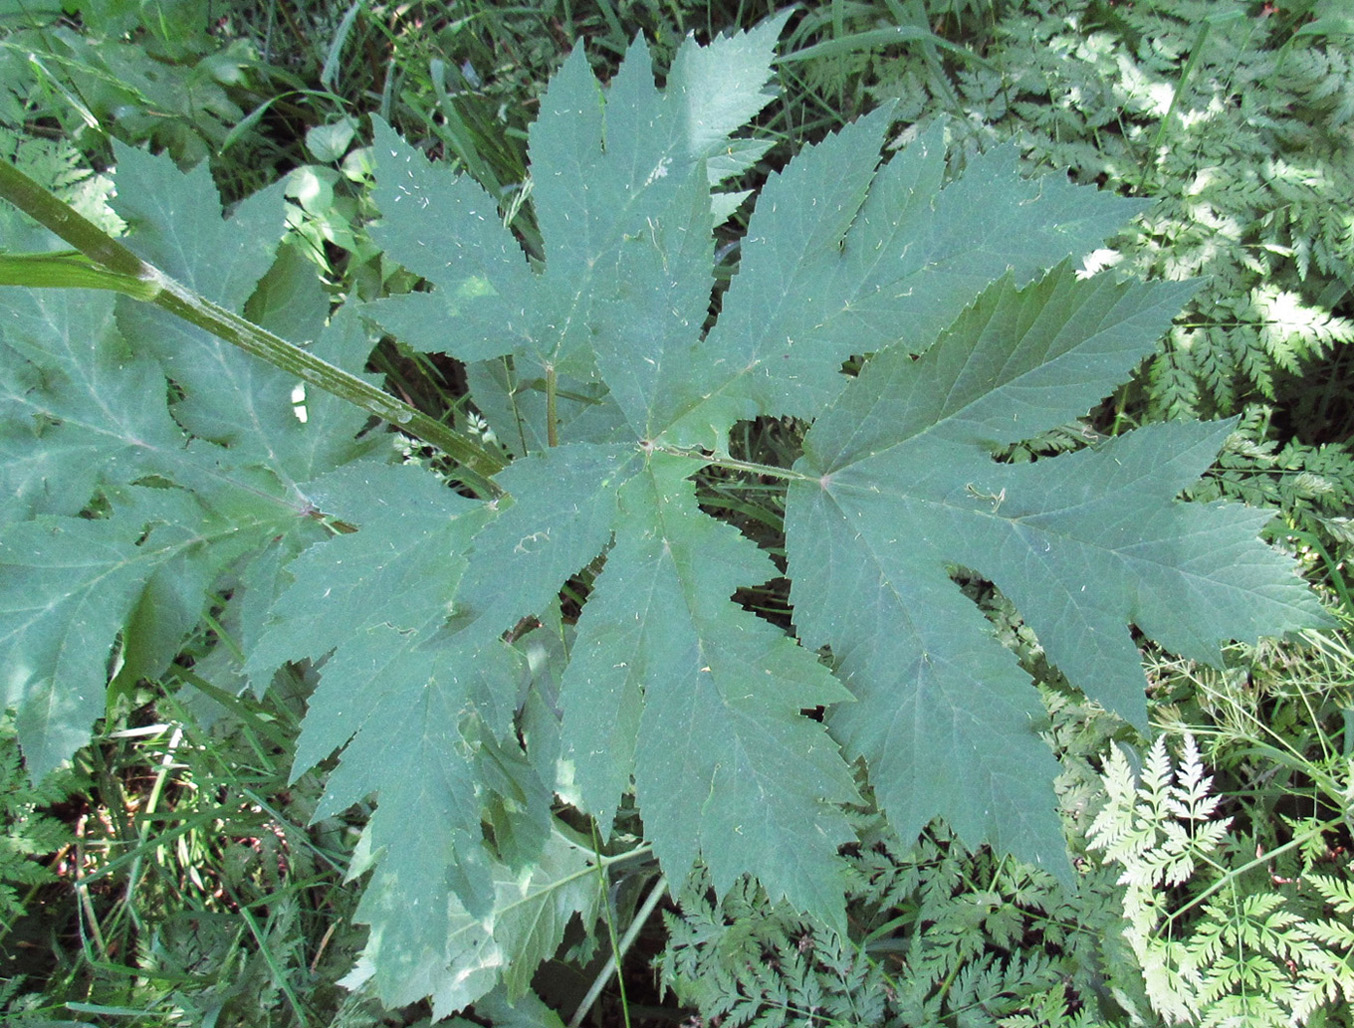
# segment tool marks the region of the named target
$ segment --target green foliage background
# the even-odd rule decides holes
[[[507,1008],[496,993],[475,1007],[478,1021],[548,1023],[578,1006],[591,981],[610,983],[595,1023],[660,1016],[644,993],[650,952],[664,988],[713,1024],[1143,1024],[1185,1014],[1203,1023],[1347,1022],[1354,991],[1349,862],[1352,655],[1339,637],[1232,652],[1222,673],[1163,659],[1152,668],[1151,717],[1169,740],[1196,739],[1175,764],[1119,719],[1072,697],[1004,598],[977,579],[967,587],[1040,683],[1058,756],[1064,827],[1083,874],[1075,891],[1030,868],[965,848],[939,821],[912,847],[867,820],[850,859],[847,935],[823,932],[747,887],[717,902],[701,877],[675,884],[661,919],[640,917],[664,883],[643,859],[613,870],[607,928],[573,923],[558,956],[532,982],[547,1005]],[[887,99],[899,103],[907,138],[933,127],[945,134],[955,168],[996,140],[1014,139],[1032,160],[1153,205],[1097,258],[1153,279],[1205,278],[1203,286],[1132,382],[1092,416],[1011,451],[1013,462],[1060,452],[1150,421],[1240,414],[1240,424],[1194,499],[1226,496],[1281,509],[1268,532],[1347,613],[1354,428],[1354,226],[1346,199],[1354,193],[1354,16],[1338,1],[1257,4],[1146,0],[1135,3],[896,0],[820,5],[793,21],[782,42],[781,93],[759,121],[773,148],[742,184],[750,188],[804,145]],[[404,293],[413,283],[365,235],[371,210],[368,114],[377,114],[487,188],[526,247],[541,252],[527,197],[524,131],[547,79],[579,37],[604,76],[640,30],[664,67],[684,35],[755,23],[769,8],[603,2],[593,5],[414,7],[95,2],[8,10],[0,67],[4,155],[104,219],[113,139],[167,151],[185,168],[205,159],[229,204],[281,180],[290,227],[287,257],[320,266],[331,299]],[[426,1010],[383,1011],[366,993],[337,987],[363,940],[342,877],[365,819],[361,808],[311,824],[322,791],[317,777],[287,783],[303,701],[312,684],[294,669],[261,699],[238,696],[212,609],[169,674],[123,679],[101,733],[70,777],[26,793],[16,773],[0,870],[8,1004],[15,1019],[157,1024],[413,1024]],[[382,342],[367,369],[423,408],[474,425],[459,368]],[[699,483],[699,497],[769,546],[778,546],[783,497],[710,472]],[[739,427],[745,457],[779,464],[799,447],[800,426],[770,421]],[[1135,807],[1126,768],[1145,763],[1144,791],[1189,787],[1194,800]],[[631,927],[629,994],[602,964]],[[786,596],[772,587],[744,598],[773,617],[784,615]],[[1165,906],[1134,885],[1169,878]],[[1116,830],[1140,841],[1116,853],[1103,844]],[[551,654],[527,653],[549,681]],[[739,220],[725,230],[734,262]]]

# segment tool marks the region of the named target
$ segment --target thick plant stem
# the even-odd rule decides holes
[[[119,275],[148,280],[151,266],[122,244],[7,161],[0,161],[0,196],[79,250],[97,264]]]
[[[6,161],[0,161],[0,196],[52,231],[108,272],[104,288],[112,288],[155,305],[313,385],[346,400],[438,448],[461,464],[460,479],[482,496],[497,497],[503,492],[489,477],[507,465],[471,439],[357,377],[288,342],[196,294],[141,258]],[[36,274],[24,280],[31,285],[68,285],[70,280],[43,281],[43,276]]]
[[[462,464],[460,477],[476,491],[489,496],[502,495],[502,489],[485,477],[503,469],[503,463],[461,434],[376,387],[195,294],[165,276],[160,294],[151,302],[169,312],[319,388],[354,403],[375,416],[389,422],[435,446]]]

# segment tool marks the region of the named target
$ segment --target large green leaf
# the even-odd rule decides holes
[[[197,622],[205,598],[201,591],[225,565],[253,546],[255,533],[278,530],[276,519],[259,524],[219,515],[182,490],[133,488],[120,495],[111,515],[98,519],[46,516],[6,527],[0,535],[0,644],[7,655],[4,705],[17,710],[17,729],[30,774],[40,779],[90,739],[90,725],[103,713],[107,672],[115,641],[122,632],[121,658],[160,673],[177,652],[184,632]],[[165,602],[156,617],[178,629],[167,638],[146,632],[134,615],[145,591],[168,569],[174,585],[200,584],[198,595],[188,597],[192,615],[186,627],[165,587],[153,593]]]
[[[5,318],[0,330],[0,506],[6,523],[37,514],[74,515],[87,506],[98,482],[128,483],[145,474],[173,475],[183,467],[184,434],[168,415],[164,374],[154,361],[134,355],[115,327],[113,294],[99,292],[10,290],[5,290]]]
[[[851,838],[845,819],[833,805],[856,798],[849,774],[822,726],[800,712],[847,697],[813,655],[730,601],[738,585],[772,578],[776,569],[752,544],[700,513],[688,477],[699,464],[635,447],[671,421],[671,405],[691,402],[696,344],[709,304],[713,250],[710,175],[702,160],[766,99],[720,100],[708,118],[694,116],[690,105],[710,93],[702,86],[655,88],[646,47],[637,42],[604,94],[578,51],[553,82],[531,136],[536,197],[547,248],[544,269],[524,284],[504,252],[500,230],[481,219],[476,201],[471,232],[444,241],[402,238],[394,250],[442,288],[372,307],[383,324],[410,337],[455,346],[462,304],[472,330],[486,304],[507,304],[493,350],[452,350],[471,359],[507,353],[521,366],[601,372],[626,423],[612,430],[624,446],[569,442],[503,472],[501,483],[513,497],[475,542],[462,601],[501,632],[546,607],[557,588],[611,544],[564,677],[565,724],[586,802],[607,825],[632,777],[656,848],[670,874],[681,875],[703,857],[722,891],[742,873],[755,872],[773,893],[844,925],[839,845]],[[386,140],[389,181],[377,190],[384,209],[469,208],[473,188]],[[766,42],[759,73],[741,72],[747,88],[759,90],[767,75]],[[680,58],[681,77],[715,56]],[[745,38],[716,42],[738,57]]]
[[[810,430],[798,468],[811,479],[792,483],[787,506],[787,540],[797,627],[808,645],[830,645],[858,702],[835,711],[830,724],[851,755],[866,757],[880,802],[905,836],[942,814],[971,846],[986,842],[1056,869],[1067,869],[1049,781],[1057,768],[1036,733],[1043,709],[1014,657],[994,640],[982,615],[948,577],[956,565],[987,576],[1012,599],[1070,682],[1131,719],[1145,725],[1144,677],[1129,624],[1188,657],[1217,661],[1220,641],[1321,623],[1321,609],[1287,561],[1255,537],[1269,515],[1236,507],[1184,505],[1175,498],[1208,467],[1230,429],[1230,423],[1157,425],[1068,456],[1021,465],[994,462],[991,451],[1064,423],[1090,406],[1145,356],[1190,289],[1172,283],[1116,284],[1104,277],[1080,282],[1067,265],[1021,291],[1008,277],[989,289],[919,360],[901,346],[881,351]]]
[[[184,175],[171,162],[128,147],[118,147],[117,196],[113,205],[129,226],[128,246],[140,256],[212,302],[239,312],[271,265],[285,223],[282,182],[245,200],[228,220],[222,217],[220,202],[205,163]],[[295,381],[276,368],[154,306],[129,301],[119,306],[119,322],[127,338],[136,339],[142,352],[155,356],[184,393],[174,404],[175,417],[191,433],[266,460],[276,442],[298,429],[288,401]]]
[[[1050,785],[1057,765],[1038,733],[1038,695],[949,576],[956,565],[989,575],[1020,604],[1071,678],[1140,720],[1142,677],[1128,623],[1205,656],[1201,641],[1157,622],[1189,590],[1216,586],[1199,629],[1212,640],[1311,623],[1320,615],[1286,564],[1255,540],[1256,518],[1229,510],[1187,508],[1174,501],[1227,429],[1172,429],[1090,455],[1018,469],[995,463],[990,451],[1082,416],[1132,370],[1188,295],[1188,287],[1080,282],[1068,264],[1041,281],[1042,269],[1090,251],[1140,205],[1048,178],[1024,179],[1009,148],[970,158],[961,174],[949,173],[939,133],[926,134],[880,166],[889,113],[882,110],[801,154],[759,195],[736,276],[710,329],[713,245],[709,138],[733,150],[736,113],[758,109],[752,98],[698,118],[680,74],[659,92],[638,43],[605,87],[576,52],[552,84],[531,134],[533,193],[546,250],[539,265],[526,262],[476,186],[436,168],[381,128],[377,188],[390,253],[427,278],[431,290],[373,305],[368,312],[408,342],[480,362],[471,379],[521,459],[499,477],[506,491],[471,544],[454,608],[477,625],[506,633],[554,604],[554,590],[581,572],[587,594],[562,680],[563,736],[584,807],[609,826],[631,786],[657,855],[674,877],[702,860],[722,893],[744,872],[806,911],[839,925],[844,915],[837,848],[851,837],[837,805],[857,798],[845,763],[823,725],[803,713],[822,706],[848,757],[865,757],[877,797],[905,834],[944,814],[972,844],[987,842],[1066,871]],[[700,511],[690,476],[721,455],[734,422],[767,414],[817,418],[793,477],[787,544],[801,645],[732,603],[734,590],[774,577],[776,567],[748,541]],[[1157,472],[1159,517],[1134,516],[1139,535],[1110,554],[1087,490],[1104,491],[1109,509],[1150,493],[1106,471],[1125,455],[1135,475]],[[854,383],[837,370],[851,354],[876,354]],[[1271,604],[1243,600],[1238,560]],[[1043,520],[1006,523],[999,514],[1034,502]],[[828,645],[846,690],[826,674],[812,650]],[[1143,570],[1174,553],[1181,573],[1171,579]],[[1197,542],[1202,525],[1231,541],[1220,551]],[[1039,565],[1044,542],[1062,557]]]

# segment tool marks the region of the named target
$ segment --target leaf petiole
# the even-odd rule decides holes
[[[696,448],[686,448],[658,445],[654,445],[651,450],[675,456],[690,458],[701,462],[705,465],[748,472],[754,474],[786,480],[819,482],[819,476],[809,475],[791,468],[739,460],[726,455],[710,454]]]
[[[557,371],[552,363],[547,369],[546,388],[547,410],[547,445],[552,448],[558,445],[557,378]]]
[[[152,301],[157,293],[157,286],[139,277],[121,274],[99,266],[77,251],[43,253],[0,253],[0,284],[34,288],[90,288],[117,291],[141,300]]]

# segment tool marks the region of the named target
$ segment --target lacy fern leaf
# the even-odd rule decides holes
[[[1192,737],[1185,736],[1179,765],[1170,757],[1163,734],[1150,749],[1140,775],[1134,775],[1122,750],[1113,750],[1103,775],[1109,797],[1090,828],[1088,846],[1122,869],[1124,935],[1138,960],[1152,1007],[1165,1018],[1218,1028],[1228,1025],[1278,1026],[1305,1023],[1324,1006],[1346,1004],[1354,994],[1354,936],[1349,919],[1354,909],[1348,883],[1322,874],[1304,874],[1298,884],[1315,890],[1316,897],[1246,887],[1243,868],[1231,868],[1229,818],[1216,818],[1217,802]],[[1181,911],[1202,902],[1202,913],[1186,927],[1178,918]]]

